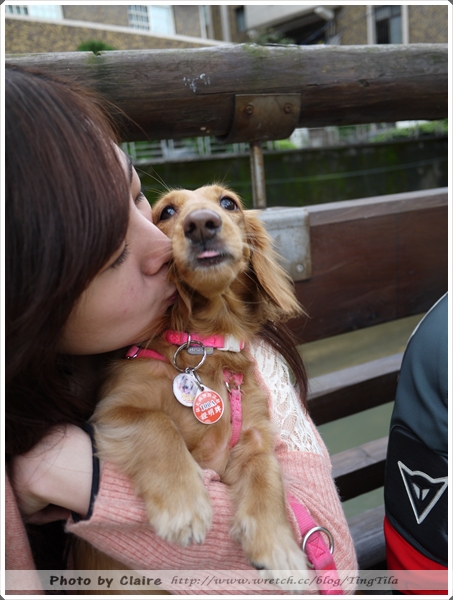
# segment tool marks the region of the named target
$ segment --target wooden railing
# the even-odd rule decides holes
[[[294,110],[299,107],[294,127],[316,127],[413,119],[434,119],[447,117],[448,52],[446,44],[355,46],[260,46],[243,44],[195,49],[182,49],[102,52],[95,56],[90,52],[56,53],[16,56],[14,60],[48,70],[56,75],[73,77],[104,95],[121,109],[128,117],[124,122],[124,141],[150,139],[175,139],[201,135],[228,136],[233,124],[236,95],[300,94],[300,102],[294,97]],[[268,120],[272,120],[275,107],[269,107]],[[244,141],[250,140],[245,131]]]
[[[118,107],[123,141],[214,135],[228,141],[249,141],[252,149],[252,173],[258,205],[262,204],[265,181],[263,157],[259,150],[261,141],[286,138],[294,128],[447,117],[448,58],[446,45],[335,47],[263,47],[244,45],[212,48],[113,52],[24,55],[10,60],[72,78],[102,94]],[[273,209],[263,212],[263,219],[284,223],[289,210],[293,227],[286,227],[280,239],[296,282],[296,293],[310,316],[291,323],[300,343],[316,340],[425,312],[447,289],[448,210],[446,189],[436,189],[294,209]],[[329,422],[393,400],[402,356],[398,354],[313,379],[308,406],[316,424]],[[382,438],[332,456],[333,473],[343,501],[383,485],[387,438]],[[350,525],[361,568],[369,568],[384,561],[383,506],[351,518]]]
[[[360,46],[260,46],[243,44],[193,49],[100,52],[96,56],[90,52],[60,53],[29,55],[13,58],[21,63],[46,69],[56,75],[70,76],[105,96],[121,110],[115,115],[121,125],[123,141],[169,139],[208,135],[217,136],[227,142],[249,142],[251,149],[252,186],[255,207],[266,207],[264,166],[261,145],[263,141],[287,138],[295,127],[317,127],[416,119],[434,119],[447,117],[448,55],[446,44]]]

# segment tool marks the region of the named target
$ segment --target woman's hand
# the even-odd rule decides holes
[[[92,447],[89,435],[77,426],[69,425],[55,428],[31,450],[25,454],[15,457],[12,466],[12,482],[21,511],[27,521],[40,524],[68,517],[71,510],[82,516],[86,515],[89,509],[92,480]]]

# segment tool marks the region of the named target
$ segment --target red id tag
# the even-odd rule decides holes
[[[220,395],[216,392],[205,387],[204,391],[197,394],[196,398],[193,404],[193,411],[195,416],[201,423],[208,424],[214,424],[222,417],[224,410],[224,402]]]

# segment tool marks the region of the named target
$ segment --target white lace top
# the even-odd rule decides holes
[[[271,408],[272,421],[276,427],[280,438],[287,446],[288,451],[301,451],[319,454],[323,453],[317,439],[312,423],[308,420],[291,380],[290,370],[282,357],[268,344],[262,340],[258,340],[250,346],[250,351],[269,390],[271,398]]]

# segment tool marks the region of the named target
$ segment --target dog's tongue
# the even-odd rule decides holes
[[[220,254],[216,251],[212,250],[207,250],[198,255],[197,259],[212,258],[217,256]]]

